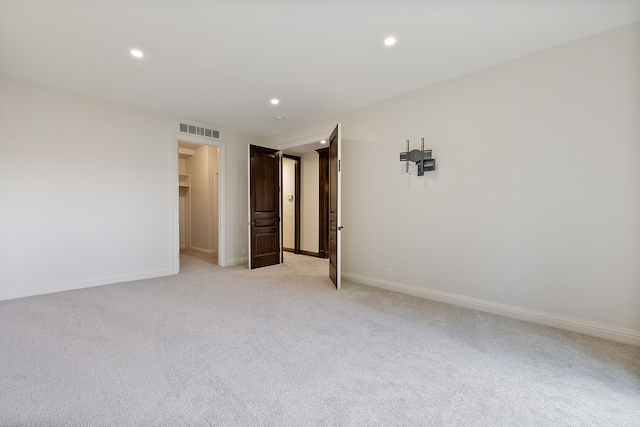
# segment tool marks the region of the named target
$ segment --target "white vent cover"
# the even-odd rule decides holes
[[[219,131],[211,129],[188,124],[180,123],[180,132],[188,133],[201,136],[212,138],[219,138]]]

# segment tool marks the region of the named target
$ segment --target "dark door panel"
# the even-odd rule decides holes
[[[251,241],[250,268],[257,268],[280,263],[280,223],[279,178],[280,162],[278,150],[250,145],[250,237]]]
[[[317,150],[319,157],[319,241],[319,255],[323,258],[328,258],[330,253],[329,248],[329,147]]]
[[[329,265],[329,275],[338,290],[341,288],[340,252],[340,228],[341,230],[340,217],[340,160],[340,125],[338,124],[332,133],[330,138],[329,157]]]

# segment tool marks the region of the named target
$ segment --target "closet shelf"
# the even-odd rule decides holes
[[[190,187],[191,175],[187,174],[179,174],[179,187],[182,188],[188,188]]]
[[[194,155],[194,151],[195,150],[182,147],[179,147],[178,150],[179,158],[184,159],[185,159]]]

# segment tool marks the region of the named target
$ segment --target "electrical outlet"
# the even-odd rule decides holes
[[[390,268],[386,268],[386,277],[390,279],[392,278],[392,269]]]

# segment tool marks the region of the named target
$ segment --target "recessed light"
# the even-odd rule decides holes
[[[276,116],[275,118],[276,120],[281,121],[285,119],[285,117],[283,116]]]
[[[384,40],[384,44],[387,46],[391,46],[395,44],[396,43],[396,39],[393,37],[388,37]]]
[[[326,144],[327,141],[325,140],[321,140],[320,143],[322,144]]]
[[[280,103],[279,99],[274,98],[270,100],[271,104],[276,105],[278,105]]]
[[[143,52],[137,49],[132,49],[130,52],[132,56],[139,58],[142,58],[143,56]]]

